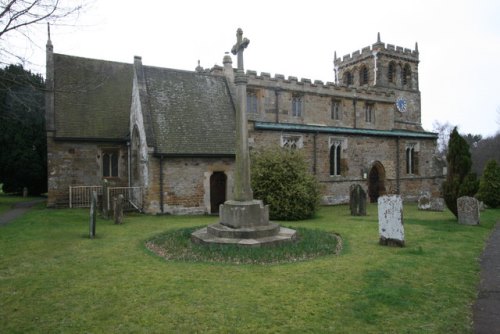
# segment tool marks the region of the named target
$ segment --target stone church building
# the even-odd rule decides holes
[[[114,187],[139,187],[142,197],[141,206],[146,213],[218,213],[219,204],[231,198],[235,149],[235,100],[234,69],[231,57],[227,54],[223,57],[223,65],[204,70],[199,66],[193,71],[146,66],[137,55],[131,64],[84,58],[54,53],[50,38],[47,44],[46,103],[46,121],[48,148],[48,206],[61,207],[70,205],[70,187],[100,185],[105,178]],[[321,184],[323,204],[348,203],[350,185],[359,183],[367,192],[372,203],[382,194],[398,193],[406,200],[415,200],[423,191],[438,195],[443,176],[441,168],[435,159],[437,134],[424,131],[421,125],[421,102],[418,73],[419,51],[382,43],[379,36],[376,43],[339,59],[335,54],[331,83],[248,71],[247,106],[250,149],[276,146],[303,151],[312,172]]]

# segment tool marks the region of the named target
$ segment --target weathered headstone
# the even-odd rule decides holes
[[[350,210],[352,216],[366,216],[366,209],[367,197],[366,193],[363,189],[359,184],[352,184],[350,187]]]
[[[102,214],[103,218],[108,219],[109,217],[109,210],[108,206],[109,202],[108,195],[108,181],[105,179],[103,179],[102,184]]]
[[[479,211],[481,212],[485,211],[485,205],[483,201],[479,201]]]
[[[382,245],[397,246],[403,247],[405,242],[403,219],[403,203],[400,195],[385,195],[378,198],[378,208],[379,230],[379,234],[380,238],[378,242]]]
[[[418,199],[418,210],[422,210],[426,211],[431,209],[431,198],[430,194],[426,193],[422,193]]]
[[[117,224],[122,224],[123,222],[123,208],[124,196],[121,194],[116,197],[113,198],[114,206],[114,223]]]
[[[444,199],[439,197],[431,197],[429,193],[424,193],[419,197],[418,202],[418,210],[427,211],[435,211],[440,212],[444,211],[445,203],[444,204]]]
[[[472,197],[464,196],[457,199],[457,203],[458,219],[459,224],[470,225],[477,225],[480,223],[480,219],[479,204],[478,200]]]
[[[29,188],[25,187],[23,189],[23,196],[24,198],[28,197],[28,189]]]
[[[97,204],[97,192],[93,190],[91,197],[90,216],[89,231],[89,235],[90,239],[94,239],[96,232],[96,224]]]
[[[430,210],[432,211],[443,212],[445,207],[445,203],[443,198],[439,197],[437,197],[431,199],[431,206]]]

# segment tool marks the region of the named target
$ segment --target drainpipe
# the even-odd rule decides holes
[[[128,186],[130,189],[131,185],[131,145],[130,141],[127,141],[127,145],[128,161]]]
[[[164,213],[163,190],[163,157],[164,156],[160,155],[160,182],[159,186],[160,190],[160,209],[162,214]]]
[[[276,111],[276,115],[275,122],[278,123],[279,123],[279,99],[280,91],[281,90],[277,89],[275,91],[275,99]]]
[[[400,137],[396,137],[396,194],[400,195]]]
[[[356,108],[357,100],[356,95],[353,100],[354,117],[354,126],[352,127],[357,128],[357,113]]]
[[[313,174],[316,175],[317,173],[317,138],[318,132],[315,132],[313,136]]]

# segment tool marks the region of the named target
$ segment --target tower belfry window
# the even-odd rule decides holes
[[[348,86],[353,84],[353,77],[351,72],[350,71],[346,71],[348,72],[345,72],[344,77],[344,84]]]
[[[390,62],[389,64],[388,71],[388,82],[393,83],[395,78],[395,66],[394,62]]]
[[[368,68],[365,66],[363,66],[360,71],[360,85],[364,85],[368,84]]]
[[[406,64],[403,68],[402,77],[402,81],[403,85],[411,85],[411,69],[409,64]]]

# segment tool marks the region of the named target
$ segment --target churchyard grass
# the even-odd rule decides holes
[[[335,332],[344,333],[471,333],[471,309],[479,279],[479,257],[493,225],[500,215],[500,210],[488,210],[482,213],[480,226],[459,226],[450,212],[418,212],[415,205],[404,206],[406,248],[379,246],[376,205],[369,205],[367,217],[351,217],[347,206],[323,207],[314,219],[282,225],[309,228],[339,233],[344,239],[344,248],[340,255],[327,255],[308,261],[277,265],[243,265],[195,262],[167,261],[144,248],[145,241],[165,231],[214,223],[218,218],[207,216],[156,216],[126,215],[123,225],[114,225],[111,220],[98,219],[96,239],[88,239],[89,210],[50,210],[37,207],[14,222],[0,228],[0,333],[71,333],[78,332],[101,333],[191,333],[288,332],[313,333]]]
[[[28,197],[24,198],[21,196],[16,196],[8,194],[3,193],[1,190],[1,183],[0,186],[0,214],[1,214],[10,209],[15,203],[31,201],[36,199],[40,199],[40,197]]]

